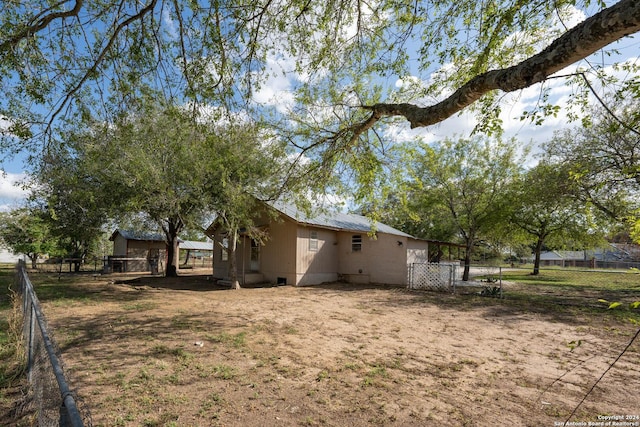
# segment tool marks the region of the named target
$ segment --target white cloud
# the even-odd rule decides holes
[[[23,189],[19,183],[25,178],[25,174],[5,173],[0,175],[0,211],[9,211],[15,207],[28,196],[28,191]]]
[[[256,103],[274,107],[281,113],[285,113],[293,107],[295,101],[294,94],[294,85],[297,81],[301,81],[307,77],[294,72],[295,67],[295,63],[292,59],[281,55],[268,57],[265,68],[263,72],[264,80],[258,90],[254,92],[253,99]]]

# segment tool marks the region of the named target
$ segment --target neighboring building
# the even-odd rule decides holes
[[[145,233],[126,230],[115,230],[109,239],[113,242],[113,255],[109,257],[105,266],[105,270],[112,272],[138,272],[147,271],[156,272],[161,262],[164,263],[166,259],[167,246],[162,235],[155,233]]]
[[[604,247],[589,250],[577,251],[561,251],[563,250],[541,252],[540,265],[545,266],[575,267],[586,268],[615,268],[619,269],[636,268],[640,267],[640,264],[634,250],[637,250],[636,245],[630,245],[610,244]],[[533,263],[533,256],[531,260]]]
[[[155,233],[148,233],[136,232],[125,230],[115,230],[109,239],[113,242],[113,255],[108,257],[105,263],[105,270],[111,272],[139,272],[148,271],[155,273],[162,269],[166,264],[167,248],[163,235]],[[185,250],[192,253],[197,252],[200,254],[206,253],[209,257],[213,249],[213,244],[209,242],[205,242],[187,241],[179,240],[179,250]]]
[[[540,253],[540,265],[543,266],[562,266],[560,267],[576,266],[576,264],[587,260],[585,251],[562,251],[548,251]]]
[[[268,236],[263,245],[241,232],[236,255],[238,278],[241,284],[264,282],[294,285],[311,285],[339,281],[354,283],[374,283],[398,285],[407,285],[407,265],[416,262],[426,262],[428,258],[428,243],[396,229],[378,222],[374,224],[374,233],[371,221],[364,216],[340,213],[320,214],[309,217],[293,206],[276,202],[270,209],[275,209],[277,218],[266,214],[256,216],[255,225]],[[228,279],[229,262],[226,247],[228,243],[225,230],[214,227],[212,229],[215,243],[213,276],[219,279]]]
[[[213,255],[213,243],[210,241],[206,242],[198,241],[180,241],[179,243],[180,257],[181,263],[179,267],[180,268],[212,267]]]

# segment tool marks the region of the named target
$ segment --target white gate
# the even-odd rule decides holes
[[[457,273],[457,265],[449,263],[413,263],[408,266],[408,285],[409,289],[422,289],[449,292],[455,292],[455,281]]]

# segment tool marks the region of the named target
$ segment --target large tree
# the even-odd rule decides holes
[[[51,234],[46,212],[36,209],[20,208],[9,212],[4,212],[0,213],[0,238],[5,245],[15,254],[24,254],[30,259],[32,268],[36,268],[38,257],[49,254],[56,248],[55,239]]]
[[[37,184],[32,187],[30,202],[42,212],[49,225],[51,238],[56,240],[62,256],[79,259],[75,264],[76,269],[80,269],[80,264],[85,261],[91,250],[104,233],[103,227],[113,209],[111,202],[117,194],[104,190],[99,178],[88,169],[82,152],[78,152],[74,148],[78,142],[72,135],[68,135],[65,145],[52,146],[39,165],[35,180]]]
[[[64,126],[88,115],[110,122],[112,114],[137,103],[143,94],[151,92],[168,100],[191,101],[191,105],[223,104],[237,111],[263,101],[262,108],[273,104],[265,85],[283,75],[290,77],[285,92],[276,92],[281,113],[286,112],[299,135],[312,136],[312,140],[291,139],[306,154],[319,147],[334,164],[338,160],[358,166],[358,157],[349,154],[384,151],[381,135],[390,118],[398,117],[416,127],[433,125],[466,108],[474,108],[480,116],[479,129],[498,129],[501,93],[516,91],[547,80],[554,74],[640,29],[640,4],[635,0],[621,0],[605,8],[605,3],[586,0],[547,0],[445,1],[436,0],[363,2],[352,0],[321,2],[298,0],[283,2],[230,0],[208,4],[162,0],[110,0],[98,2],[33,0],[4,2],[0,17],[0,116],[4,117],[4,155],[28,141],[51,144]],[[587,61],[579,72],[568,71],[564,78],[579,76],[586,91],[594,79],[607,80],[605,65]],[[539,108],[528,114],[555,112],[546,102],[544,85]],[[628,80],[637,82],[636,65],[627,63],[631,70]]]
[[[49,154],[41,165],[39,176],[45,184],[42,188],[56,190],[44,198],[50,205],[53,200],[60,212],[68,205],[68,215],[83,216],[73,208],[83,200],[85,210],[94,213],[95,224],[101,226],[109,219],[125,221],[134,217],[153,228],[162,231],[168,246],[166,276],[176,276],[178,268],[178,243],[180,233],[187,228],[205,230],[216,217],[235,238],[240,228],[246,226],[257,198],[274,197],[293,183],[286,180],[297,168],[287,160],[283,144],[260,130],[260,126],[246,118],[231,117],[222,111],[199,111],[195,117],[183,107],[166,106],[148,98],[140,108],[121,115],[113,122],[107,124],[90,122],[90,126],[68,133],[64,146],[56,155]],[[69,194],[63,198],[52,195]],[[77,184],[77,190],[67,183]]]
[[[149,99],[144,107],[121,116],[113,122],[108,124],[92,123],[91,127],[82,127],[80,122],[78,131],[66,135],[65,148],[55,155],[50,154],[41,165],[39,176],[47,187],[66,189],[71,196],[61,199],[56,197],[60,211],[72,215],[78,210],[72,208],[77,204],[91,213],[104,212],[103,216],[95,219],[95,225],[102,227],[108,219],[122,219],[132,215],[140,215],[163,232],[168,247],[166,273],[169,277],[177,275],[178,257],[178,236],[186,225],[200,222],[202,217],[207,214],[207,199],[204,192],[208,187],[208,156],[215,156],[202,143],[206,138],[203,128],[180,109],[162,106]],[[76,183],[76,189],[73,185],[64,187],[60,183]],[[55,176],[49,171],[59,171]]]
[[[491,237],[507,219],[509,204],[508,190],[517,177],[520,170],[521,164],[514,141],[489,140],[477,137],[472,139],[445,140],[436,145],[421,144],[419,148],[411,149],[407,160],[409,164],[409,182],[405,185],[411,189],[415,214],[419,216],[422,211],[433,212],[436,208],[446,215],[441,219],[423,218],[428,221],[442,221],[455,227],[457,236],[465,246],[465,252],[463,280],[468,280],[470,264],[475,247],[481,240]]]
[[[568,169],[565,165],[551,163],[543,161],[525,172],[514,184],[509,221],[518,229],[526,234],[533,243],[534,253],[533,275],[539,274],[541,252],[545,244],[555,243],[561,246],[566,242],[570,240],[577,243],[581,241],[586,246],[598,240],[598,228],[593,220],[596,216],[592,215],[588,204],[584,204],[576,195],[577,187],[571,178]]]
[[[616,98],[608,100],[611,107],[593,106],[587,120],[581,126],[559,132],[545,146],[546,154],[555,161],[563,163],[577,189],[576,196],[585,204],[591,204],[614,220],[630,220],[637,223],[639,209],[638,196],[640,192],[640,115],[638,108],[640,104],[640,96],[623,99]]]

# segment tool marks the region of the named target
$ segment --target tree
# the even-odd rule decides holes
[[[60,255],[81,260],[75,263],[76,270],[80,269],[80,264],[86,261],[87,256],[104,234],[103,228],[114,208],[111,202],[113,197],[117,195],[104,189],[100,180],[89,168],[83,153],[73,149],[79,142],[69,133],[66,144],[52,147],[47,155],[40,164],[35,179],[36,185],[32,186],[31,203],[41,211],[43,220],[47,221],[50,231],[50,237],[56,240]]]
[[[4,212],[0,213],[0,237],[5,245],[15,254],[25,254],[31,261],[32,268],[37,268],[37,261],[40,256],[48,254],[51,250],[55,249],[55,240],[51,236],[48,224],[45,218],[45,213],[36,209],[32,210],[26,207],[14,210],[10,212]]]
[[[634,224],[640,207],[636,199],[640,191],[640,115],[638,111],[638,97],[627,99],[611,99],[617,105],[613,107],[594,106],[583,126],[558,132],[545,146],[546,155],[555,161],[560,162],[568,169],[570,178],[578,190],[575,194],[585,204],[593,205],[612,219],[618,221],[628,219]]]
[[[84,162],[84,172],[100,183],[100,194],[110,194],[109,201],[111,215],[144,215],[163,232],[167,245],[167,257],[166,276],[177,276],[178,262],[178,236],[187,225],[198,226],[209,213],[207,209],[210,205],[208,192],[211,185],[208,167],[216,153],[209,150],[205,143],[207,139],[206,131],[201,124],[194,122],[188,114],[174,107],[162,107],[150,101],[145,108],[123,117],[115,123],[95,129],[91,135],[84,133],[78,140],[77,151]]]
[[[241,228],[250,237],[260,243],[267,237],[264,231],[254,227],[255,211],[265,211],[263,202],[278,199],[288,192],[294,191],[302,182],[295,179],[287,180],[291,171],[286,155],[285,146],[277,140],[270,138],[268,134],[261,133],[260,129],[249,123],[229,123],[220,128],[218,132],[210,133],[207,140],[211,150],[216,152],[214,163],[208,167],[211,186],[209,190],[212,211],[216,216],[214,226],[219,226],[226,231],[227,243],[222,249],[228,252],[229,266],[229,275],[233,289],[241,288],[237,276],[237,256],[236,249]]]
[[[145,94],[191,105],[224,105],[236,113],[251,106],[265,109],[272,104],[261,91],[268,79],[280,74],[291,76],[290,96],[279,97],[290,102],[273,113],[286,115],[298,136],[294,142],[305,154],[318,149],[355,166],[358,158],[348,156],[352,152],[384,149],[381,131],[397,117],[415,127],[430,126],[468,107],[477,109],[481,131],[498,131],[501,93],[515,91],[546,81],[555,73],[640,30],[640,6],[636,0],[621,0],[607,8],[597,1],[597,11],[589,0],[456,1],[382,1],[375,4],[357,1],[315,2],[296,0],[288,2],[232,1],[205,6],[198,2],[109,0],[101,2],[35,0],[28,2],[5,2],[0,17],[0,115],[8,121],[3,147],[5,154],[27,142],[48,143],[62,140],[54,136],[79,117],[90,116],[107,123],[121,111],[137,106]],[[589,90],[590,80],[609,81],[604,65],[587,64],[586,69],[567,73],[567,80],[580,75],[583,90]],[[547,103],[543,86],[540,107],[527,114],[534,119],[557,110]],[[591,16],[570,29],[565,22],[574,19],[576,10]],[[637,78],[630,76],[626,90],[637,91]],[[634,77],[637,66],[627,63]],[[313,140],[301,139],[312,134]]]
[[[481,239],[489,237],[505,221],[508,210],[508,189],[519,173],[520,164],[517,154],[515,141],[490,140],[477,137],[472,139],[447,140],[440,142],[438,146],[421,144],[418,149],[410,149],[408,156],[410,180],[407,185],[413,188],[412,194],[416,199],[413,204],[418,215],[423,208],[429,211],[440,209],[447,212],[444,221],[453,224],[456,229],[457,237],[465,244],[465,252],[463,280],[468,280],[470,264],[475,247]]]
[[[61,207],[68,206],[70,213],[76,213],[69,200],[86,200],[85,209],[95,214],[93,218],[101,227],[110,218],[122,220],[132,216],[140,216],[144,223],[153,224],[163,232],[167,246],[166,276],[176,276],[179,262],[178,237],[184,229],[206,229],[217,216],[235,236],[252,211],[253,199],[259,196],[271,197],[286,185],[283,173],[294,170],[285,159],[284,146],[260,130],[259,125],[245,120],[237,125],[220,111],[194,116],[184,108],[162,105],[149,98],[143,108],[121,115],[116,122],[106,124],[94,123],[68,134],[63,150],[55,156],[49,155],[40,170],[42,180],[55,183],[42,188],[68,189],[66,201]],[[75,184],[64,188],[62,182]]]
[[[513,206],[510,219],[512,224],[534,239],[534,262],[533,275],[539,274],[541,252],[545,244],[553,240],[563,243],[569,238],[575,241],[587,242],[594,239],[596,228],[590,220],[589,208],[575,197],[575,184],[571,179],[568,170],[560,164],[553,164],[543,161],[524,173],[516,183],[513,195]]]

